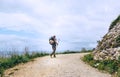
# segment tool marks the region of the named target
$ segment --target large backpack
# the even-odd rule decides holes
[[[56,42],[54,40],[51,36],[51,38],[49,38],[49,44],[52,45]]]

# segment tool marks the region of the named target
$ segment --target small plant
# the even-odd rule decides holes
[[[84,56],[83,60],[86,62],[90,63],[90,61],[93,61],[93,55],[92,54],[88,54]]]
[[[100,70],[104,70],[104,66],[105,66],[103,62],[99,63],[100,64],[96,67]]]
[[[119,67],[117,72],[117,76],[120,77],[120,67]]]
[[[0,68],[0,77],[3,77],[4,75],[4,68],[2,68],[4,67]]]
[[[118,58],[118,63],[120,63],[120,55]]]
[[[104,60],[104,64],[106,62],[107,63],[104,68],[105,68],[105,70],[109,72],[111,74],[115,73],[118,69],[118,62],[116,61],[110,60],[106,60],[105,62]]]
[[[116,42],[119,43],[120,43],[120,35],[116,38]]]

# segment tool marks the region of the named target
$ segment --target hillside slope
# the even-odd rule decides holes
[[[120,16],[118,16],[111,24],[109,30],[107,34],[105,34],[105,35],[101,41],[98,41],[98,45],[94,51],[93,53],[94,55],[94,59],[99,60],[112,59],[110,60],[118,59],[118,58],[120,55]]]

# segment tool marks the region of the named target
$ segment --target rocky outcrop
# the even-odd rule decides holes
[[[112,23],[107,34],[105,34],[105,35],[101,41],[98,41],[98,44],[93,53],[95,61],[96,60],[105,60],[112,59],[110,60],[118,59],[120,55],[120,16],[118,16],[118,18],[112,22]]]

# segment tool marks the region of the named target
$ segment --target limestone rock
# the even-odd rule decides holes
[[[106,60],[110,59],[113,60],[117,60],[119,58],[120,54],[120,15],[114,22],[113,20],[112,27],[111,25],[107,34],[105,34],[105,35],[101,41],[98,41],[98,44],[96,48],[93,52],[94,58],[96,60]]]

